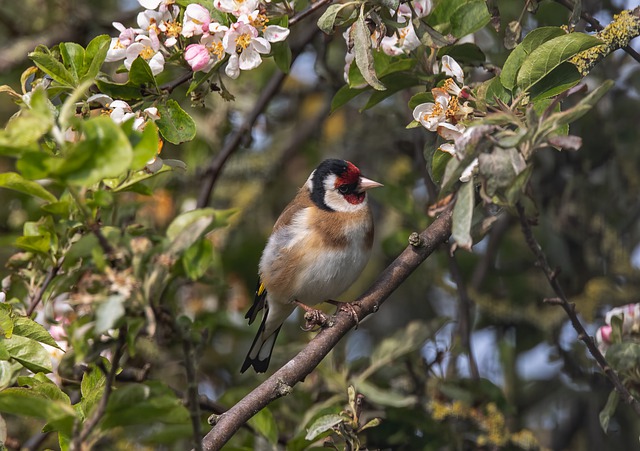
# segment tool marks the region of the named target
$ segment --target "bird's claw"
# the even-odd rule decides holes
[[[359,325],[359,318],[357,313],[354,308],[353,304],[348,302],[340,302],[333,300],[325,301],[337,307],[336,312],[340,311],[344,311],[348,312],[353,319],[355,323],[355,329],[357,329]]]
[[[322,311],[315,309],[310,309],[305,311],[304,317],[305,321],[305,325],[300,327],[304,331],[314,331],[322,328],[326,326],[329,322],[328,317]]]

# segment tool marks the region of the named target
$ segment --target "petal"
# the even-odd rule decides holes
[[[280,42],[284,40],[289,36],[290,30],[287,28],[276,25],[267,26],[263,33],[265,39],[270,42]]]
[[[462,173],[462,174],[459,179],[462,182],[466,182],[470,181],[476,168],[478,167],[479,161],[478,163],[478,158],[475,158],[472,162],[472,163],[467,166]]]
[[[157,75],[163,71],[164,69],[164,64],[165,62],[164,57],[162,53],[158,52],[148,61],[149,65],[150,68],[153,74],[153,75]]]
[[[96,102],[100,104],[104,107],[108,106],[109,105],[113,102],[112,98],[104,94],[100,93],[92,95],[87,99],[88,103],[92,102]]]
[[[421,121],[422,117],[426,114],[431,114],[431,113],[435,104],[431,102],[427,102],[427,103],[420,104],[415,107],[413,111],[413,118],[417,121]]]
[[[459,64],[449,55],[445,55],[442,59],[442,71],[449,76],[454,77],[459,83],[464,84],[464,74]]]
[[[120,100],[115,100],[108,104],[107,106],[112,109],[122,109],[130,112],[132,110],[130,106],[127,102]]]
[[[453,156],[455,157],[456,156],[456,152],[455,145],[452,143],[442,143],[438,148],[438,150],[448,153]]]
[[[148,9],[156,9],[162,2],[162,0],[138,0],[138,2],[143,8]]]
[[[251,45],[241,53],[239,57],[239,68],[242,70],[250,70],[255,68],[259,66],[262,61],[260,55]]]
[[[158,113],[158,109],[155,107],[149,107],[143,110],[147,117],[152,120],[156,120],[160,118],[159,114]]]
[[[234,53],[230,57],[226,67],[225,70],[226,75],[233,79],[235,79],[239,76],[240,72],[239,65],[239,60],[238,55]]]
[[[271,47],[270,43],[266,39],[259,37],[257,37],[251,41],[249,48],[253,48],[258,52],[262,54],[266,54],[270,52],[271,51]]]

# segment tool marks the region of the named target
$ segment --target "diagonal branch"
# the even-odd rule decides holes
[[[293,386],[304,379],[336,345],[348,331],[356,325],[356,320],[349,311],[339,311],[336,315],[334,325],[320,331],[301,352],[226,412],[218,417],[213,428],[203,439],[202,448],[207,451],[220,449],[235,433],[248,420],[271,402],[291,392]],[[452,222],[451,208],[448,209],[420,234],[415,246],[410,245],[383,271],[375,282],[367,291],[351,304],[357,313],[359,321],[378,310],[380,306],[438,246],[447,240],[450,235]]]
[[[605,358],[596,345],[593,338],[589,335],[580,321],[577,316],[574,303],[569,302],[564,291],[557,278],[557,271],[552,270],[540,245],[535,238],[532,231],[530,221],[526,218],[523,206],[518,204],[517,209],[523,233],[526,241],[533,254],[535,255],[538,265],[544,273],[550,285],[558,298],[547,300],[550,303],[559,305],[564,309],[570,320],[572,325],[578,334],[578,338],[584,342],[589,352],[593,357],[598,365],[609,379],[624,402],[630,405],[639,417],[640,415],[640,402],[635,398],[631,394],[621,381],[618,375],[609,365]]]

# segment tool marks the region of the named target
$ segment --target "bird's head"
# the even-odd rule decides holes
[[[318,207],[330,211],[355,211],[366,205],[366,190],[384,185],[362,176],[359,169],[351,162],[338,159],[329,159],[323,161],[311,174],[306,185],[311,193],[311,198]]]

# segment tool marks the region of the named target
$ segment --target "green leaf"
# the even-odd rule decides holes
[[[608,349],[606,353],[606,358],[612,368],[623,376],[627,376],[635,373],[640,365],[640,344],[626,341],[626,342],[612,344]]]
[[[507,89],[512,91],[516,85],[517,75],[522,64],[529,54],[537,48],[543,43],[557,37],[565,34],[565,31],[558,27],[541,27],[530,32],[523,40],[510,54],[503,66],[500,76],[501,83]]]
[[[98,368],[96,364],[91,364],[87,370],[83,374],[81,385],[81,407],[85,418],[89,417],[89,416],[102,397],[106,383],[106,378],[103,371]]]
[[[15,316],[13,333],[51,346],[63,350],[43,326],[30,318],[25,316]]]
[[[475,196],[474,184],[472,180],[463,184],[458,191],[457,199],[454,207],[452,221],[452,236],[458,246],[470,251],[473,244],[471,233],[471,228],[473,215]]]
[[[96,310],[95,314],[96,318],[94,330],[95,335],[99,335],[114,327],[117,323],[125,314],[125,309],[124,304],[125,298],[121,295],[111,295],[104,301],[100,303]]]
[[[51,359],[48,353],[39,342],[26,337],[14,334],[10,339],[1,339],[4,346],[12,358],[16,360],[26,368],[36,373],[41,372],[50,373],[52,370]]]
[[[66,417],[75,418],[75,412],[71,406],[63,402],[49,399],[42,394],[32,389],[20,387],[11,387],[0,392],[0,411],[22,416],[33,417],[43,419],[50,421]]]
[[[524,90],[530,90],[532,86],[558,66],[578,53],[595,46],[602,44],[602,41],[592,36],[577,32],[560,36],[543,43],[529,54],[522,64],[521,68],[518,72],[516,82],[517,86]]]
[[[329,414],[317,418],[307,430],[305,437],[306,440],[313,441],[318,437],[325,432],[329,431],[335,426],[345,421],[341,415],[333,414]]]
[[[1,391],[8,387],[12,384],[13,371],[11,363],[5,360],[0,360],[0,391]]]
[[[182,252],[215,227],[221,227],[227,224],[227,219],[236,211],[232,210],[217,211],[211,208],[204,208],[190,211],[182,214],[175,218],[169,226],[166,233],[170,243],[170,252],[178,254]]]
[[[121,128],[108,117],[96,117],[82,122],[82,129],[85,139],[74,145],[63,160],[58,160],[57,165],[53,173],[66,182],[75,185],[90,186],[106,178],[116,177],[126,172],[132,164],[132,151],[130,143]]]
[[[23,250],[39,253],[46,255],[48,255],[50,250],[51,239],[50,235],[46,234],[47,235],[33,236],[21,236],[17,238],[14,243],[15,246]]]
[[[51,77],[51,78],[65,87],[74,88],[76,81],[71,73],[65,68],[64,64],[57,59],[50,51],[42,46],[40,46],[33,52],[29,53],[29,58],[35,63],[38,68]]]
[[[290,46],[287,42],[276,42],[271,45],[274,60],[276,65],[283,73],[288,74],[291,66],[292,58],[292,54]]]
[[[38,183],[26,179],[14,172],[6,172],[0,174],[0,187],[9,189],[43,199],[50,202],[54,202],[58,199]]]
[[[334,25],[336,18],[338,14],[345,6],[341,4],[333,4],[329,6],[318,20],[317,23],[318,28],[326,34],[332,34],[334,29]]]
[[[82,71],[79,75],[81,80],[90,79],[95,79],[103,64],[109,49],[111,38],[107,35],[99,35],[92,39],[86,47]]]
[[[129,71],[129,83],[132,85],[139,86],[148,89],[152,87],[157,88],[157,81],[151,69],[148,64],[143,58],[139,56],[133,62]]]
[[[377,90],[382,90],[386,89],[384,85],[377,78],[374,66],[374,62],[372,54],[370,33],[365,21],[364,13],[364,9],[361,7],[361,13],[356,21],[353,31],[353,37],[355,53],[355,58],[356,64],[361,73],[368,84]]]
[[[142,92],[141,88],[128,82],[124,83],[115,83],[100,77],[96,77],[96,84],[101,92],[115,99],[128,100],[138,100],[142,96]]]
[[[545,136],[579,119],[591,109],[611,88],[615,83],[611,80],[607,80],[601,85],[586,96],[573,107],[566,111],[554,113],[551,115],[542,123],[537,132],[537,136]]]
[[[410,74],[402,73],[393,73],[382,78],[382,80],[387,88],[383,91],[373,91],[365,106],[360,110],[363,111],[371,108],[392,95],[398,92],[420,84],[420,80],[416,77]]]
[[[437,25],[440,32],[447,33],[450,28],[451,21],[455,11],[466,4],[468,0],[440,0],[435,3],[431,13],[427,16],[427,20],[430,25],[436,27]]]
[[[102,427],[108,429],[118,426],[127,426],[141,424],[151,424],[157,422],[172,424],[187,424],[189,420],[189,413],[182,403],[170,389],[159,382],[150,381],[143,384],[135,383],[124,386],[114,391],[110,397],[105,414],[102,421]]]
[[[414,395],[408,395],[388,390],[383,389],[365,380],[363,380],[358,382],[358,391],[364,395],[368,401],[379,405],[398,408],[408,408],[416,405],[418,398]]]
[[[331,112],[335,111],[363,92],[364,92],[370,89],[369,87],[363,88],[352,88],[348,85],[343,85],[336,93],[333,98],[331,104]]]
[[[451,34],[456,37],[461,38],[479,30],[489,23],[491,17],[486,7],[485,0],[469,1],[457,8],[451,17]]]
[[[530,96],[532,101],[553,97],[569,89],[579,83],[582,77],[576,66],[569,62],[564,62],[559,65],[530,88]]]
[[[133,157],[131,165],[131,170],[140,170],[144,168],[149,161],[157,155],[159,146],[159,139],[157,126],[151,121],[147,121],[142,132],[132,131],[130,138],[130,140],[133,146]]]
[[[182,264],[185,272],[190,279],[194,281],[202,277],[211,265],[214,258],[214,251],[212,243],[205,238],[197,241],[187,249],[182,256]]]
[[[15,315],[12,308],[10,304],[4,303],[0,303],[0,333],[6,338],[11,338],[13,333],[14,323],[14,319]]]
[[[278,441],[278,428],[272,412],[267,407],[261,410],[248,421],[248,424],[264,437],[266,438],[268,442],[274,446],[276,446]]]
[[[603,431],[606,435],[608,432],[608,428],[611,418],[615,412],[619,403],[619,393],[615,389],[610,392],[607,401],[603,409],[599,414],[599,421]]]
[[[453,158],[451,154],[437,149],[434,150],[431,162],[431,174],[433,181],[439,184],[441,182],[444,175],[445,169],[450,159]]]
[[[435,98],[431,92],[421,92],[412,96],[408,103],[409,108],[413,110],[416,107],[421,104],[430,102],[433,103]]]
[[[63,62],[71,74],[74,80],[74,86],[78,84],[79,76],[82,73],[83,69],[85,53],[84,48],[79,44],[72,42],[68,42],[66,43],[60,43],[59,47]]]
[[[445,55],[448,55],[455,59],[459,64],[464,65],[462,64],[478,65],[484,63],[486,59],[484,52],[476,45],[472,43],[463,43],[445,47],[438,49],[438,59]]]
[[[165,103],[158,104],[158,112],[160,117],[156,122],[161,135],[168,141],[174,144],[179,144],[183,142],[192,140],[195,136],[196,130],[195,122],[180,106],[175,100],[170,99]]]

